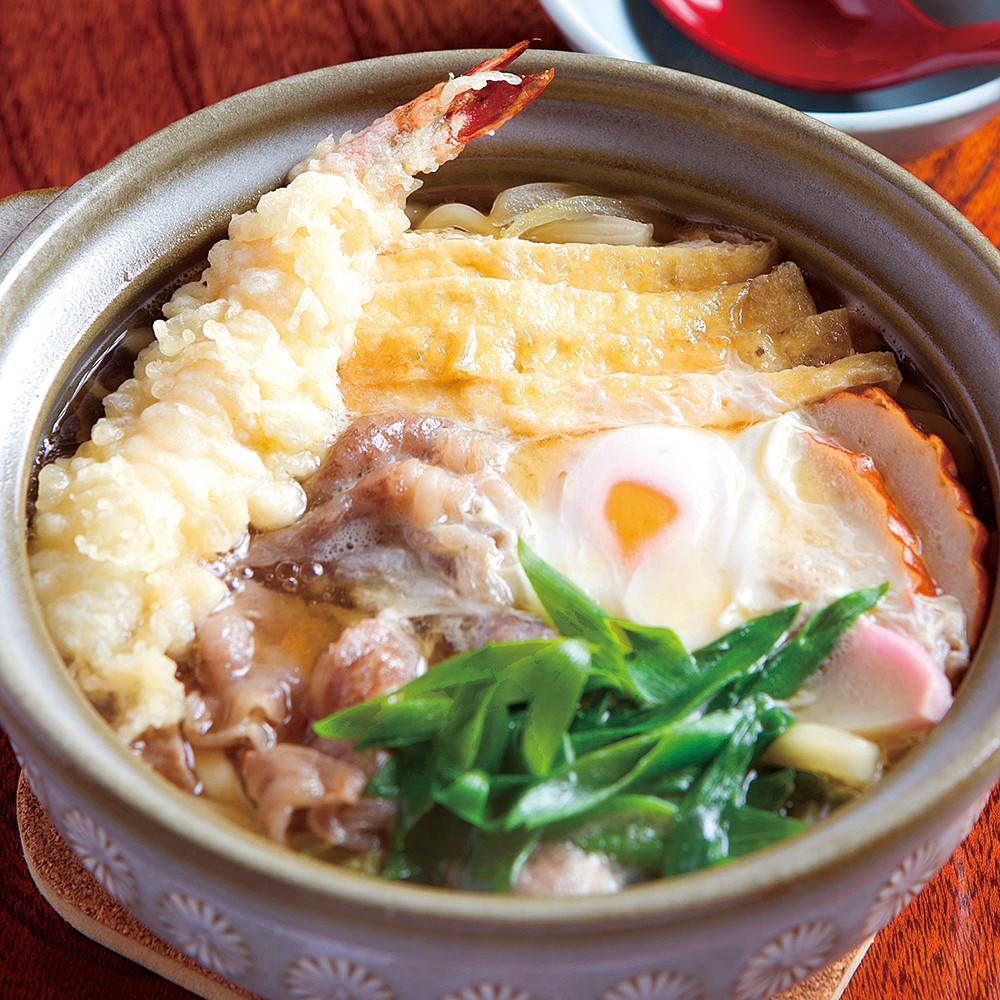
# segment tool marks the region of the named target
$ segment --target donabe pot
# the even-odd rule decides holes
[[[1000,662],[995,608],[951,712],[875,790],[799,838],[720,868],[629,889],[617,896],[565,901],[490,897],[384,882],[296,855],[204,812],[124,751],[76,687],[47,636],[30,583],[26,552],[27,505],[34,456],[68,392],[124,321],[222,236],[231,213],[249,208],[325,135],[355,129],[488,54],[468,51],[392,57],[319,71],[268,85],[201,111],[146,140],[66,191],[5,205],[6,219],[43,207],[0,258],[0,546],[0,718],[24,762],[32,787],[62,834],[107,888],[155,932],[216,972],[266,998],[326,996],[411,1000],[524,996],[544,1000],[656,997],[761,999],[851,949],[889,920],[947,858],[971,825],[1000,770]],[[907,173],[857,142],[799,113],[727,86],[654,67],[571,54],[535,52],[515,64],[520,73],[556,66],[556,80],[530,108],[427,181],[433,187],[491,186],[541,179],[581,181],[599,189],[642,194],[693,215],[719,219],[780,238],[787,255],[862,303],[899,351],[944,397],[978,449],[989,494],[996,497],[1000,406],[1000,255],[957,212]]]

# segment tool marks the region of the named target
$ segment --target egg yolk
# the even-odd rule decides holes
[[[671,498],[651,487],[634,481],[620,481],[613,484],[606,497],[604,515],[620,543],[625,556],[630,557],[649,539],[665,528],[677,514],[677,506]]]

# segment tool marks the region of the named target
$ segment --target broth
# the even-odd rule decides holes
[[[692,763],[662,775],[658,784],[626,783],[634,816],[612,795],[544,822],[515,817],[537,781],[602,751],[601,728],[645,738],[653,718],[739,757],[766,735],[773,747],[748,756],[737,797],[752,807],[756,834],[733,827],[733,857],[809,826],[869,785],[946,709],[969,652],[960,608],[936,587],[900,522],[895,493],[856,448],[825,437],[887,409],[911,449],[928,448],[896,407],[868,393],[860,418],[823,407],[829,392],[811,387],[828,365],[876,364],[839,386],[849,392],[886,379],[913,417],[948,439],[968,485],[981,494],[971,448],[932,389],[904,368],[902,387],[873,321],[820,276],[803,273],[760,236],[637,202],[633,213],[650,220],[652,245],[671,249],[671,277],[657,290],[631,287],[655,266],[636,249],[535,252],[529,239],[488,242],[456,236],[405,238],[384,268],[338,372],[345,405],[334,435],[274,464],[305,492],[296,518],[269,495],[263,524],[197,562],[217,586],[191,585],[203,609],[175,630],[154,693],[176,706],[125,731],[132,747],[170,780],[279,842],[361,870],[462,888],[510,889],[531,894],[606,892],[692,866],[674,848],[708,772]],[[807,618],[847,591],[874,586],[871,565],[893,578],[887,605],[865,620],[863,656],[885,649],[923,671],[927,707],[911,717],[846,725],[852,711],[820,684],[798,695],[764,687],[752,707],[755,679],[728,680],[676,718],[666,710],[681,695],[645,675],[644,651],[677,658],[674,641],[644,630],[673,628],[707,674],[719,635],[808,598],[775,635],[772,656]],[[547,585],[572,604],[577,585],[605,609],[596,630],[611,629],[625,648],[617,688],[593,653],[559,744],[529,722],[543,688],[510,701],[501,688],[445,688],[451,705],[479,705],[462,724],[483,726],[489,704],[507,712],[473,757],[403,831],[392,789],[406,803],[421,775],[403,771],[423,757],[449,758],[456,750],[434,743],[450,715],[426,729],[407,714],[408,685],[484,648],[527,649],[518,670],[580,642],[543,595]],[[116,402],[134,367],[141,376],[168,366],[141,315],[96,362],[38,451],[38,467],[65,465],[96,428],[108,396],[117,415],[134,404]],[[828,582],[812,554],[809,573],[773,574],[755,545],[768,538],[770,563],[792,563],[799,522],[802,547],[823,530],[846,540],[871,527],[872,545]],[[750,568],[738,600],[714,580],[736,572],[706,546],[664,578],[657,568],[675,550],[655,547],[674,528],[701,538],[705,498],[717,504],[706,522]],[[936,489],[959,505],[947,523],[969,546],[973,589],[985,586],[983,543],[957,486],[945,470]],[[411,745],[396,730],[356,745],[355,719],[382,710],[401,713],[420,738]],[[672,311],[690,333],[622,341],[621,324]],[[501,310],[514,300],[538,305],[540,320],[525,306],[525,330],[476,311],[488,289]],[[550,334],[547,310],[593,323],[586,338]],[[115,727],[134,710],[100,688],[92,698]],[[501,277],[479,274],[466,253],[500,256]],[[597,545],[591,539],[624,518],[646,526]],[[519,556],[519,537],[544,551],[532,572]],[[738,713],[759,734],[745,746],[733,742]],[[544,831],[519,839],[517,859],[502,856],[512,830]],[[794,474],[758,482],[760,468],[785,462]],[[840,712],[831,728],[811,706],[825,699]],[[775,520],[773,495],[795,495],[784,521]],[[719,253],[742,261],[753,250],[765,264],[717,264]],[[493,198],[461,192],[485,218]],[[837,770],[821,759],[833,744],[848,763]],[[736,414],[712,400],[735,385]],[[843,632],[878,599],[843,614]],[[806,507],[848,515],[802,521]],[[622,267],[621,288],[607,286],[606,268]],[[741,508],[726,504],[728,484],[738,484]],[[810,734],[804,748],[784,738],[791,729]],[[783,399],[788,371],[805,384]],[[607,502],[591,501],[608,469]],[[445,298],[417,314],[430,289]],[[708,279],[716,266],[752,268]],[[768,385],[759,399],[742,387]]]

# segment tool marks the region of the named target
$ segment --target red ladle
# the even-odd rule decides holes
[[[662,13],[693,41],[720,58],[748,72],[774,82],[807,90],[851,91],[905,82],[934,72],[987,63],[1000,63],[1000,20],[953,26],[942,25],[918,9],[910,0],[652,0]]]

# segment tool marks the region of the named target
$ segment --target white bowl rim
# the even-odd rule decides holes
[[[1000,103],[1000,75],[965,90],[922,102],[866,111],[836,112],[802,109],[804,113],[857,137],[871,136],[889,131],[896,132],[929,128],[982,111]],[[557,17],[565,34],[573,45],[592,53],[630,61],[641,61],[641,56],[611,43],[571,0],[541,0],[549,15]]]

